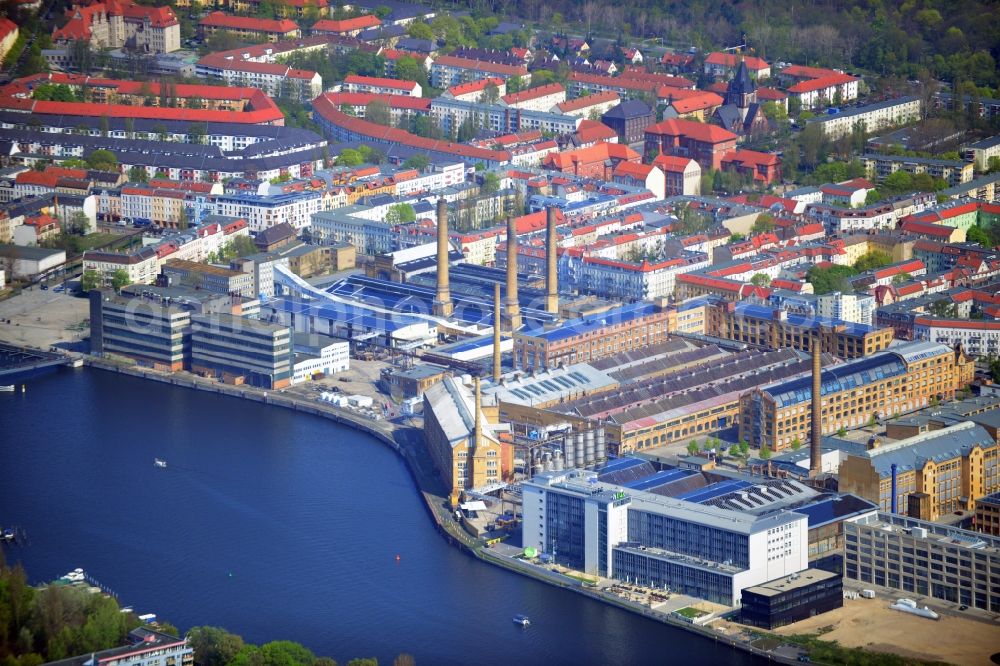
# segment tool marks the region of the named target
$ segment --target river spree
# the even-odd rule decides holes
[[[199,623],[222,626],[253,642],[292,639],[343,663],[356,656],[377,656],[383,665],[403,651],[414,655],[418,664],[751,664],[754,658],[681,631],[477,561],[449,545],[436,533],[402,460],[376,440],[321,418],[95,370],[64,371],[30,383],[26,393],[0,394],[0,526],[17,525],[26,531],[31,545],[4,548],[8,561],[22,561],[34,583],[49,580],[80,566],[138,612],[153,612],[184,630]],[[531,616],[532,626],[524,630],[510,621],[517,612]],[[153,467],[154,457],[168,461],[166,470]]]

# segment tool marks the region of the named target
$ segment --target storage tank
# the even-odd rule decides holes
[[[545,452],[543,455],[544,465],[544,469],[549,472],[554,471],[553,463],[552,458],[552,454],[549,452]]]
[[[585,465],[589,466],[594,464],[596,460],[595,446],[596,448],[595,436],[594,429],[586,430],[585,437]]]
[[[554,471],[563,471],[564,467],[563,452],[559,450],[554,451],[553,464]]]
[[[563,449],[566,466],[573,467],[575,464],[575,433],[568,433],[563,439]]]
[[[540,474],[545,471],[543,465],[541,464],[537,464],[533,466],[533,476],[536,476]]]
[[[581,468],[585,466],[585,432],[576,433],[575,454],[574,467]]]
[[[596,448],[597,456],[602,459],[607,459],[608,457],[605,438],[605,431],[603,427],[598,427],[596,430],[596,435],[597,441]]]

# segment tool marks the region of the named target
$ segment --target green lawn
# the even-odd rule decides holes
[[[689,619],[695,619],[703,616],[708,614],[707,612],[691,607],[686,607],[675,611],[677,614]]]

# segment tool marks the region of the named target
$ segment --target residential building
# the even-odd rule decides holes
[[[566,90],[560,83],[551,83],[503,95],[500,99],[504,104],[512,108],[537,111],[550,111],[555,106],[566,101]]]
[[[911,174],[927,174],[935,178],[944,179],[951,187],[970,182],[974,175],[974,164],[970,162],[914,157],[888,155],[866,154],[861,159],[865,167],[869,179],[876,178],[881,181],[889,175],[898,171],[904,171]]]
[[[95,271],[101,275],[101,283],[106,286],[110,286],[115,273],[120,270],[124,270],[128,277],[128,284],[153,284],[156,280],[159,273],[159,257],[154,248],[146,247],[127,253],[119,253],[100,251],[86,251],[82,257],[84,274],[88,271]]]
[[[186,640],[144,627],[140,627],[129,632],[127,639],[128,645],[97,651],[91,651],[81,655],[49,663],[60,666],[150,666],[159,663],[175,666],[193,666],[194,660],[193,649]]]
[[[485,78],[455,85],[448,88],[441,96],[468,102],[481,102],[485,101],[485,94],[487,89],[491,86],[495,86],[498,99],[506,94],[506,83],[505,79],[494,77]]]
[[[287,387],[291,382],[293,366],[293,348],[290,329],[284,326],[267,323],[258,320],[226,314],[198,315],[191,316],[192,329],[191,340],[191,371],[204,376],[219,378],[226,383],[251,385],[259,388],[276,389]]]
[[[749,177],[756,183],[770,185],[781,182],[780,160],[777,154],[741,149],[725,154],[721,161],[722,170],[732,171]]]
[[[790,96],[798,98],[803,110],[832,105],[836,106],[853,101],[858,97],[858,89],[859,79],[837,70],[792,65],[780,71],[779,77],[789,84],[787,91]]]
[[[290,19],[265,19],[248,16],[238,16],[230,15],[220,11],[210,13],[200,20],[198,24],[198,29],[203,38],[211,35],[218,31],[230,32],[242,38],[275,42],[280,40],[297,38],[301,36],[301,32],[298,26]]]
[[[745,65],[752,76],[758,80],[769,78],[771,74],[770,66],[767,62],[760,58],[737,53],[719,52],[712,52],[705,58],[704,69],[705,74],[716,77],[725,77],[735,72],[741,65]]]
[[[847,294],[839,292],[834,292],[817,296],[815,300],[816,304],[816,314],[821,318],[861,324],[872,327],[876,305],[874,296],[859,293]]]
[[[419,83],[412,81],[349,74],[344,81],[344,86],[349,93],[369,93],[387,95],[403,95],[417,98],[422,97],[422,89]]]
[[[205,204],[214,214],[240,218],[246,220],[252,233],[259,233],[272,226],[282,223],[288,223],[297,230],[309,225],[313,214],[321,210],[322,194],[316,191],[303,191],[276,195],[268,195],[264,196],[247,194],[219,195],[212,198]]]
[[[428,388],[424,396],[424,434],[431,457],[446,487],[453,507],[457,506],[464,491],[485,488],[499,483],[510,477],[513,471],[513,446],[500,440],[502,429],[499,425],[499,410],[495,400],[482,400],[478,377],[472,389],[454,377],[446,377]]]
[[[698,162],[690,158],[660,154],[652,161],[652,165],[660,169],[665,174],[665,196],[691,195],[695,196],[700,195],[702,170]]]
[[[611,180],[615,169],[622,163],[640,164],[641,156],[626,145],[622,144],[601,142],[590,147],[567,151],[560,153],[552,153],[546,156],[542,164],[543,168],[549,169],[583,178],[595,178],[603,180]]]
[[[304,102],[311,100],[323,93],[323,78],[315,71],[293,68],[284,64],[232,59],[223,54],[208,54],[197,62],[196,70],[198,77],[213,78],[224,81],[227,85],[260,88],[272,97],[292,97]]]
[[[868,135],[888,128],[906,124],[919,120],[921,116],[921,103],[918,97],[902,97],[848,110],[843,110],[835,114],[821,116],[807,121],[819,125],[826,136],[832,140],[851,134],[856,126],[861,126]]]
[[[448,55],[436,57],[431,66],[430,75],[431,85],[436,88],[445,89],[458,84],[485,78],[500,78],[506,81],[512,77],[519,77],[524,85],[528,85],[530,81],[530,75],[525,65],[510,65]]]
[[[601,119],[602,123],[611,128],[618,136],[620,142],[627,144],[637,143],[643,141],[646,129],[655,122],[655,111],[639,100],[625,100],[605,113]]]
[[[994,158],[1000,158],[1000,136],[993,136],[963,147],[963,156],[974,163],[976,172],[986,172],[989,168],[990,160]]]
[[[823,409],[822,434],[830,434],[844,429],[860,427],[874,418],[909,412],[927,406],[933,399],[950,399],[973,379],[973,361],[963,353],[937,343],[914,342],[822,370]],[[771,451],[788,449],[796,439],[800,444],[809,440],[811,429],[811,377],[807,374],[800,377],[762,386],[743,395],[740,400],[740,437],[755,446],[767,445]]]
[[[322,19],[313,24],[310,30],[311,34],[341,35],[355,37],[364,30],[379,27],[382,23],[380,19],[373,14],[362,14],[362,15],[346,19],[339,20],[329,19]]]
[[[158,54],[180,50],[180,23],[171,7],[153,7],[140,5],[131,0],[106,0],[84,6],[76,5],[66,10],[67,23],[53,32],[52,42],[62,47],[78,41],[87,42],[92,50],[113,49],[128,47],[142,52]]]
[[[19,37],[19,27],[10,19],[5,17],[0,20],[0,60],[4,59]]]
[[[165,286],[181,286],[197,289],[201,289],[215,294],[228,295],[236,294],[244,297],[253,298],[257,296],[254,283],[254,278],[252,274],[207,264],[178,259],[169,259],[163,265],[161,270],[164,278]]]
[[[662,199],[667,196],[666,191],[665,175],[660,169],[652,165],[628,162],[620,162],[615,168],[612,174],[614,182],[634,187],[645,188],[655,194],[658,199]]]
[[[728,153],[734,151],[736,147],[737,136],[733,133],[712,125],[686,120],[675,119],[664,121],[647,127],[645,131],[645,154],[652,159],[661,154],[692,158],[704,169],[721,169],[723,157]]]
[[[1000,612],[1000,539],[984,534],[883,512],[873,517],[867,516],[845,523],[847,541],[844,559],[844,577],[862,584],[871,584],[898,590],[905,594],[924,596],[993,613]]]
[[[606,113],[620,102],[621,98],[617,92],[605,91],[565,101],[553,107],[550,111],[582,118],[589,118]]]

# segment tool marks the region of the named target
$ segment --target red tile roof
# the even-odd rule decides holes
[[[817,91],[859,80],[857,78],[844,74],[834,74],[829,76],[821,78],[802,81],[788,88],[788,93],[799,94]]]
[[[748,69],[752,71],[759,71],[765,69],[769,69],[770,65],[762,59],[757,57],[719,52],[713,52],[705,59],[707,64],[723,66],[736,69],[739,65],[741,60],[745,63]]]
[[[683,173],[693,160],[690,158],[667,155],[661,153],[652,161],[652,165],[657,167],[667,173]]]
[[[799,79],[817,79],[841,73],[835,70],[823,68],[805,66],[801,65],[790,65],[780,71],[781,75]]]
[[[504,79],[493,77],[489,77],[455,85],[448,88],[446,91],[455,97],[482,91],[492,83],[494,85],[498,87],[505,84]]]
[[[697,94],[673,99],[671,104],[676,111],[680,114],[690,113],[695,111],[711,109],[722,105],[724,101],[722,97],[716,93],[704,91],[698,91]],[[667,99],[670,99],[670,91],[675,89],[665,88],[660,90],[667,93]]]
[[[421,150],[445,153],[468,159],[505,163],[511,160],[510,152],[488,150],[446,141],[423,138],[405,131],[372,123],[346,114],[340,111],[340,94],[326,93],[312,101],[314,112],[329,123],[354,133],[387,143],[397,143]]]
[[[432,100],[428,98],[415,97],[407,95],[387,95],[372,93],[329,93],[336,96],[337,103],[352,106],[366,106],[376,100],[384,102],[392,109],[424,111],[429,112]]]
[[[720,127],[698,122],[680,119],[670,119],[650,126],[645,129],[646,134],[676,136],[684,137],[707,143],[722,143],[728,141],[733,141],[737,140],[737,135]]]
[[[510,76],[524,76],[528,75],[528,69],[524,66],[514,66],[471,59],[447,55],[442,55],[434,59],[433,64],[438,65],[485,72]]]
[[[748,166],[776,166],[780,163],[777,155],[773,153],[766,153],[744,149],[740,149],[726,153],[722,159],[722,163],[739,163]]]
[[[757,96],[759,101],[779,101],[787,99],[788,95],[784,92],[774,88],[766,87],[759,87],[757,90]]]
[[[654,168],[654,166],[645,164],[622,161],[615,168],[613,172],[613,176],[626,176],[644,182],[650,173]]]
[[[565,93],[565,89],[560,83],[550,83],[503,96],[502,99],[506,104],[511,105],[551,95],[555,95],[561,93]]]
[[[569,113],[595,105],[616,102],[620,100],[619,94],[613,91],[604,91],[566,101],[558,104],[559,110],[563,113]]]
[[[600,142],[592,146],[558,153],[552,153],[546,156],[543,162],[543,167],[553,167],[561,170],[570,167],[575,164],[589,164],[606,161],[610,159],[629,160],[639,160],[639,154],[624,144]]]
[[[216,11],[209,14],[198,22],[200,26],[228,29],[254,31],[268,33],[284,34],[300,30],[293,21],[287,19],[263,19],[259,18],[229,15],[220,11]]]
[[[312,33],[322,32],[336,34],[341,34],[358,31],[370,28],[376,27],[382,24],[381,20],[373,14],[366,14],[364,15],[342,20],[324,19],[317,21],[311,28]]]

